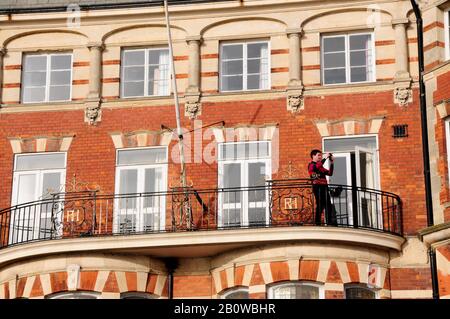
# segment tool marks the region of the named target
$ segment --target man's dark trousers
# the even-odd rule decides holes
[[[336,215],[335,211],[334,206],[331,202],[330,194],[329,192],[328,185],[324,184],[313,184],[313,191],[315,198],[316,202],[315,221],[316,226],[321,224],[321,215],[323,210],[325,209],[326,219],[326,223],[329,225],[337,225]]]

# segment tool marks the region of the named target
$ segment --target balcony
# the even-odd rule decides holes
[[[0,249],[26,243],[75,238],[96,237],[116,243],[126,241],[126,235],[147,234],[148,243],[135,248],[139,250],[152,246],[205,245],[214,243],[236,247],[242,242],[254,242],[270,233],[280,240],[311,239],[319,239],[326,233],[337,240],[346,240],[344,235],[334,232],[338,229],[368,230],[398,237],[402,235],[402,208],[400,198],[394,194],[376,190],[344,185],[329,185],[331,202],[337,218],[337,224],[327,225],[327,221],[322,219],[321,225],[315,225],[314,213],[316,204],[310,180],[271,180],[263,186],[243,188],[209,189],[176,188],[166,192],[160,192],[116,195],[107,195],[94,191],[89,191],[52,194],[41,200],[17,205],[0,211]]]

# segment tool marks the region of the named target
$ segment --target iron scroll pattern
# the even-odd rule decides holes
[[[289,181],[274,180],[268,181],[269,189],[269,197],[271,225],[278,226],[312,225],[314,222],[314,198],[311,183],[306,180],[293,180]]]

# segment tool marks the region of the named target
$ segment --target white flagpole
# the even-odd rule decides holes
[[[183,135],[181,129],[180,119],[179,102],[177,91],[176,75],[174,62],[173,55],[173,50],[171,33],[169,17],[168,6],[168,0],[164,0],[164,7],[165,11],[166,25],[168,40],[171,70],[172,85],[173,89],[175,105],[177,132],[179,143],[180,160],[181,168],[180,180],[183,188],[187,186],[186,178],[185,165],[184,153],[183,140]]]

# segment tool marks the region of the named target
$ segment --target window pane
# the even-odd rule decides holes
[[[350,65],[353,66],[363,66],[368,65],[368,60],[367,51],[357,51],[355,52],[351,52],[350,55]]]
[[[226,294],[224,299],[249,299],[249,295],[248,291],[240,290],[239,291],[231,292],[230,292]]]
[[[326,84],[330,84],[345,83],[346,81],[346,74],[345,69],[334,69],[330,70],[325,70],[324,73],[324,83]]]
[[[241,187],[241,164],[237,163],[235,164],[224,164],[223,169],[223,187],[226,188]],[[236,200],[238,200],[240,194],[236,194]],[[232,201],[235,202],[237,201]]]
[[[224,45],[222,48],[222,55],[223,53],[222,59],[242,59],[243,57],[243,46],[242,44],[239,44],[235,45]]]
[[[23,96],[23,102],[27,103],[28,102],[43,102],[45,99],[45,87],[41,88],[26,88],[25,86]]]
[[[36,200],[35,195],[35,193],[37,185],[37,176],[36,172],[31,174],[23,174],[19,176],[18,184],[17,203],[18,204],[20,204],[30,202]]]
[[[144,49],[139,51],[124,51],[123,58],[123,64],[124,66],[137,65],[144,65],[145,61],[145,53]]]
[[[251,44],[248,44],[247,49],[247,57],[250,58],[263,57],[267,57],[267,50],[268,46],[267,43],[255,43]]]
[[[52,55],[51,58],[51,68],[52,70],[71,69],[72,67],[72,59],[71,55]]]
[[[166,148],[151,148],[153,149],[121,150],[118,153],[118,162],[117,160],[118,165],[127,165],[146,164],[165,163],[167,162],[166,155]]]
[[[247,89],[261,89],[263,88],[261,84],[261,76],[259,75],[248,75],[247,80]]]
[[[167,49],[163,49],[161,50],[149,50],[149,62],[147,62],[151,65],[153,64],[158,65],[164,63],[168,63],[168,61],[161,61],[165,59],[163,57],[166,55],[168,55],[168,51]]]
[[[50,194],[53,193],[57,193],[61,191],[61,173],[57,172],[59,173],[46,173],[43,175],[43,179],[42,198],[51,198]]]
[[[34,86],[45,86],[46,84],[46,72],[28,72],[24,73],[24,85],[25,87]]]
[[[26,56],[25,59],[25,72],[36,71],[46,71],[47,69],[47,57],[46,55],[42,55],[40,56]]]
[[[20,155],[16,157],[16,166],[15,170],[18,171],[28,170],[43,169],[52,169],[65,168],[65,153],[59,153],[57,154],[47,154],[25,155]]]
[[[345,37],[343,36],[341,37],[336,37],[328,38],[324,38],[323,42],[324,46],[323,50],[326,52],[345,51]]]
[[[50,86],[49,101],[63,101],[70,100],[70,86],[52,86],[51,88]]]
[[[238,75],[243,74],[243,61],[241,60],[237,60],[239,61],[226,61],[222,63],[222,74],[225,75]]]
[[[348,38],[350,38],[350,50],[367,49],[369,49],[370,43],[371,35],[352,35]]]
[[[226,76],[222,77],[222,89],[223,91],[242,90],[243,88],[243,77],[241,76],[229,76],[225,77]]]
[[[256,158],[269,157],[269,147],[270,143],[266,141],[259,141],[261,142],[239,143],[228,143],[220,144],[220,156],[219,160],[247,159]],[[257,132],[254,133],[257,134]]]
[[[71,79],[71,71],[54,71],[52,72],[51,73],[50,84],[53,85],[70,85]]]
[[[123,95],[126,97],[139,96],[143,96],[144,94],[144,83],[143,81],[141,82],[124,82],[123,84],[124,88],[123,91]]]
[[[319,299],[319,288],[317,287],[306,285],[301,285],[296,287],[296,299]]]
[[[368,77],[367,68],[365,67],[355,67],[351,68],[351,82],[359,82],[368,81]]]
[[[354,288],[347,288],[345,292],[346,294],[346,299],[375,299],[375,292],[372,291],[368,289],[356,287],[352,287]]]
[[[124,76],[123,80],[126,81],[143,81],[145,76],[145,70],[144,66],[137,66],[133,67],[125,67],[124,70]]]
[[[247,71],[249,74],[256,73],[264,73],[265,70],[261,70],[261,60],[257,59],[247,60]]]
[[[376,140],[376,136],[369,136],[365,137],[346,138],[332,139],[324,139],[324,152],[349,152],[354,151],[356,146],[358,146],[374,150],[377,148]]]
[[[346,63],[345,60],[345,53],[343,52],[341,53],[330,53],[324,54],[324,68],[332,68],[345,67]]]

